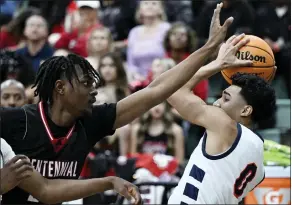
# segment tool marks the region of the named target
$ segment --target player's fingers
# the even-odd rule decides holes
[[[234,35],[229,38],[228,39],[226,42],[226,44],[229,44],[238,36]]]
[[[233,17],[229,17],[224,23],[222,27],[224,33],[225,32],[226,32],[228,28],[229,28],[232,23],[234,19]]]
[[[141,196],[137,188],[135,188],[131,187],[130,189],[129,187],[129,192],[131,196],[135,199],[135,202],[134,202],[136,205],[141,204],[142,200]]]
[[[243,39],[238,42],[234,47],[234,48],[236,52],[241,48],[247,44],[250,40],[251,39],[245,38],[247,39]]]
[[[124,184],[123,189],[120,191],[118,192],[128,200],[131,201],[132,198],[130,194],[129,189],[128,187],[130,187],[126,184]]]
[[[234,46],[238,44],[245,36],[245,34],[243,33],[237,36],[232,40],[230,44]]]
[[[31,169],[27,169],[29,170],[23,172],[17,176],[18,178],[16,179],[20,180],[23,180],[30,177],[32,175],[33,171]]]
[[[33,171],[33,169],[32,165],[28,164],[24,164],[23,166],[19,167],[16,171],[16,173],[20,174],[28,171],[29,172]]]
[[[214,13],[212,19],[212,23],[216,23],[215,22],[220,24],[220,19],[219,18],[221,9],[223,4],[221,3],[219,4],[217,4],[216,9],[215,8]]]
[[[253,65],[253,61],[249,60],[237,60],[235,65],[233,66],[236,67],[249,67]]]
[[[7,164],[13,164],[17,162],[19,160],[29,159],[25,156],[23,155],[17,155],[14,157],[10,160],[9,160]]]
[[[19,169],[21,167],[26,165],[31,166],[31,164],[29,160],[30,159],[24,158],[26,159],[21,159],[21,161],[19,161],[12,165],[12,168],[15,169]]]

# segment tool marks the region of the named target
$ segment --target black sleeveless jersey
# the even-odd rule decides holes
[[[6,140],[16,154],[23,154],[29,157],[34,168],[45,177],[51,179],[57,178],[64,179],[78,179],[82,169],[85,160],[92,147],[101,139],[106,136],[114,133],[113,127],[116,114],[116,104],[106,104],[94,107],[92,115],[90,116],[78,119],[72,127],[60,127],[54,124],[48,116],[46,106],[41,103],[37,105],[26,105],[22,108],[10,109],[1,109],[1,137]],[[2,196],[2,204],[30,204],[41,203],[20,188],[16,188]]]

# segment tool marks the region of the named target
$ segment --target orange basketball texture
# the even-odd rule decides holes
[[[250,42],[241,48],[236,54],[237,58],[244,60],[251,60],[253,61],[253,65],[252,67],[248,67],[230,68],[223,70],[221,72],[225,80],[230,84],[233,83],[231,79],[232,75],[238,72],[247,73],[251,73],[263,78],[267,81],[271,81],[274,76],[274,72],[276,71],[274,67],[275,65],[273,52],[269,45],[262,39],[256,36],[251,35],[247,35],[243,38],[249,38]]]

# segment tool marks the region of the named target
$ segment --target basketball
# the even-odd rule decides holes
[[[251,73],[263,78],[264,79],[269,82],[272,80],[276,71],[273,52],[269,45],[262,39],[256,36],[251,35],[247,35],[243,38],[249,38],[250,42],[248,43],[239,50],[236,55],[238,59],[245,60],[251,60],[253,61],[253,65],[252,67],[248,67],[230,68],[222,70],[221,72],[225,80],[230,84],[232,84],[232,80],[231,79],[232,75],[238,72],[245,73]]]

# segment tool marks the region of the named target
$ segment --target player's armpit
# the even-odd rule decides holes
[[[179,90],[168,99],[168,102],[176,109],[183,119],[188,121],[192,123],[203,127],[210,131],[220,133],[224,130],[228,131],[234,127],[235,131],[237,129],[234,121],[221,109],[217,107],[208,105],[201,99],[193,94],[189,90],[188,92]]]

